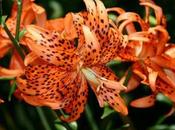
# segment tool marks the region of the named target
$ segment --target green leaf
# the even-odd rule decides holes
[[[11,98],[16,89],[17,85],[16,87],[16,81],[14,80],[9,93],[8,97],[8,101],[11,101]]]
[[[63,125],[59,124],[55,124],[55,126],[56,130],[67,130]]]
[[[77,130],[78,128],[77,122],[74,121],[74,122],[69,123],[69,125],[72,129],[73,130]]]
[[[0,0],[0,24],[2,21],[2,0]]]
[[[108,15],[108,18],[112,20],[112,21],[116,21],[117,17],[115,14],[111,13]]]
[[[164,94],[159,93],[156,97],[156,100],[163,103],[170,105],[172,105],[173,104],[171,100],[166,96],[162,95]]]
[[[0,77],[0,80],[14,80],[16,78],[12,77]]]
[[[113,66],[121,63],[121,61],[117,60],[112,60],[105,65],[109,66]]]
[[[124,84],[126,87],[128,83],[130,78],[131,78],[132,74],[131,68],[129,68],[127,73],[126,78],[124,82]]]
[[[151,26],[155,26],[157,23],[156,19],[154,18],[156,17],[150,16],[149,15],[149,19]]]
[[[49,3],[48,3],[50,8],[53,10],[51,14],[50,18],[57,18],[63,15],[64,14],[62,5],[57,1],[49,1]]]
[[[4,24],[7,18],[7,16],[5,15],[1,17],[1,26],[4,27],[3,24],[3,22]]]
[[[169,129],[168,125],[156,125],[152,127],[147,130],[169,130]]]
[[[26,33],[26,29],[22,29],[24,30],[20,31],[19,35],[19,39],[21,39],[24,35]]]
[[[111,114],[115,112],[115,111],[107,106],[103,108],[105,109],[104,110],[103,113],[101,117],[101,119],[103,119]]]

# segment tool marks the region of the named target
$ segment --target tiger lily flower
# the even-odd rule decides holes
[[[12,56],[10,61],[9,68],[0,67],[0,77],[6,78],[9,77],[15,77],[22,74],[24,70],[24,65],[23,61],[20,56],[14,48],[12,42],[9,38],[2,26],[0,26],[0,42],[1,40],[0,49],[0,58],[4,57],[11,48],[12,50]],[[25,26],[30,24],[34,22],[35,20],[35,24],[39,26],[43,26],[45,25],[46,17],[45,10],[41,7],[35,4],[34,1],[35,0],[23,0],[22,3],[21,21],[20,24],[20,31],[22,31],[25,27]],[[12,8],[11,15],[8,19],[7,18],[6,24],[12,35],[15,35],[16,28],[17,10],[17,1],[15,1]],[[24,45],[26,44],[25,40],[25,36],[20,39],[20,44]],[[18,93],[20,93],[19,92],[18,88],[15,93],[14,93],[17,98],[18,96],[20,100],[21,99]]]
[[[63,30],[64,33],[59,33],[58,31],[46,29],[33,25],[27,26],[27,35],[30,40],[28,46],[32,52],[26,57],[25,62],[27,66],[23,75],[17,77],[17,85],[21,92],[21,95],[27,103],[36,106],[47,106],[53,109],[63,109],[70,116],[67,118],[62,117],[62,120],[69,122],[78,119],[83,111],[86,103],[88,92],[87,82],[89,84],[96,95],[99,103],[102,108],[106,102],[107,104],[117,111],[125,115],[128,113],[127,109],[123,100],[120,96],[120,92],[126,89],[123,85],[118,82],[118,79],[115,75],[105,64],[111,60],[115,56],[118,46],[122,46],[123,37],[118,31],[109,26],[107,12],[102,2],[98,0],[84,0],[88,11],[81,12],[76,14],[72,13],[71,14],[73,21],[73,27],[75,27],[76,35],[71,35],[71,38],[63,35],[64,34],[69,34],[69,31]],[[75,38],[78,38],[78,46],[75,45]],[[72,26],[72,23],[68,24]],[[40,62],[35,62],[40,60]]]
[[[167,43],[169,39],[169,35],[165,28],[166,26],[165,19],[162,12],[161,8],[153,3],[148,2],[144,2],[140,4],[146,6],[147,10],[146,14],[148,15],[150,8],[152,8],[155,10],[155,14],[157,21],[157,25],[154,27],[150,27],[148,20],[148,18],[146,18],[146,20],[141,19],[139,15],[135,13],[129,13],[121,14],[118,18],[119,22],[123,21],[124,24],[120,27],[121,32],[124,28],[124,25],[126,25],[132,21],[137,22],[140,24],[142,31],[136,34],[142,35],[142,36],[147,38],[150,40],[147,42],[143,42],[133,41],[129,43],[128,44],[126,48],[129,50],[127,54],[127,56],[123,56],[123,58],[129,60],[133,62],[133,64],[131,68],[133,74],[130,79],[128,83],[128,87],[127,91],[130,91],[136,88],[140,83],[140,82],[147,85],[151,88],[152,92],[152,95],[138,99],[132,102],[131,103],[132,106],[139,107],[149,107],[153,105],[154,105],[156,95],[160,92],[167,96],[174,102],[175,100],[175,92],[174,87],[175,89],[174,74],[174,69],[175,61],[173,56],[170,56],[175,54],[174,53],[174,47]],[[121,53],[121,57],[125,53]],[[170,55],[167,53],[171,53],[171,55]],[[133,17],[128,17],[128,16],[132,16]],[[126,50],[123,51],[126,52]]]
[[[44,26],[45,23],[42,22],[46,21],[46,16],[45,12],[43,8],[39,6],[34,3],[33,4],[33,0],[23,0],[22,3],[22,8],[20,30],[24,29],[26,25],[27,25],[31,24],[35,19],[36,21],[36,25],[43,26]],[[1,42],[0,49],[0,58],[2,58],[13,46],[10,39],[9,38],[4,29],[0,26],[0,38]],[[11,17],[8,18],[6,22],[7,26],[13,35],[15,35],[16,27],[17,9],[17,5],[16,0],[13,5],[11,13]],[[15,50],[14,53],[12,55],[12,60],[10,66],[11,69],[19,68],[21,69],[23,63],[18,54]],[[9,73],[5,74],[3,71],[1,76],[13,76]],[[20,41],[20,43],[25,45],[25,38],[22,38]],[[16,63],[18,67],[13,67]],[[20,63],[21,67],[20,68],[19,65]],[[19,59],[19,63],[18,61]],[[5,69],[4,67],[3,69]],[[20,71],[19,69],[18,71]]]

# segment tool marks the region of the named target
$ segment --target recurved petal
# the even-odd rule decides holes
[[[141,108],[147,108],[153,106],[155,103],[155,95],[152,95],[148,96],[134,100],[135,101],[132,101],[130,105],[134,107]]]
[[[156,27],[151,28],[150,27],[149,32],[154,34],[155,32],[155,37],[158,39],[157,44],[156,50],[157,48],[156,52],[156,55],[159,55],[165,51],[166,44],[169,39],[169,35],[167,31],[164,27],[160,26],[156,26]]]
[[[92,65],[96,63],[100,60],[100,52],[101,48],[99,43],[94,33],[90,31],[90,28],[84,25],[81,27],[83,27],[83,31],[85,39],[85,43],[86,42],[84,46],[82,47],[81,52],[83,56],[84,62],[84,64],[88,65]]]
[[[162,24],[162,18],[164,20],[163,17],[163,13],[161,8],[153,3],[154,2],[141,2],[140,5],[146,6],[151,8],[154,9],[156,17],[157,22],[157,26],[158,25]],[[151,13],[147,11],[146,13]],[[146,14],[147,16],[149,15],[147,14]],[[163,21],[163,22],[164,22],[164,21]]]
[[[33,11],[35,16],[36,24],[37,25],[41,27],[44,27],[45,25],[45,21],[46,23],[47,18],[46,14],[45,9],[40,6],[38,6],[38,5],[33,3],[32,6]]]
[[[86,23],[90,28],[91,29],[95,31],[96,30],[98,30],[97,25],[98,18],[96,17],[98,16],[97,13],[97,9],[94,1],[92,0],[84,0],[87,10],[88,11],[87,20],[85,21]]]
[[[108,17],[106,9],[103,3],[99,0],[95,0],[97,8],[98,17],[99,17],[97,24],[99,25],[99,28],[98,29],[101,36],[103,36],[108,33],[109,24],[108,21]],[[106,39],[106,37],[103,38]]]
[[[139,23],[142,30],[143,31],[147,31],[149,27],[148,26],[144,21],[145,20],[141,19],[139,15],[135,13],[131,12],[127,12],[122,14],[117,18],[118,23],[123,22],[121,21],[129,20],[134,22],[138,22]]]

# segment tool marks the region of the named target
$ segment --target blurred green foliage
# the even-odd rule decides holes
[[[125,117],[107,107],[103,109],[99,107],[98,103],[94,94],[90,91],[88,99],[88,105],[90,112],[88,111],[84,112],[79,120],[70,124],[66,124],[60,121],[51,110],[47,108],[43,108],[45,114],[48,122],[51,129],[56,130],[91,130],[89,129],[98,130],[175,130],[175,113],[169,117],[163,116],[170,111],[173,104],[164,96],[160,94],[157,97],[156,105],[150,108],[142,109],[135,108],[128,106],[129,110],[129,116]],[[37,112],[35,108],[23,102],[19,101],[12,96],[10,103],[8,100],[10,90],[10,86],[9,82],[5,81],[0,81],[0,97],[5,100],[5,103],[0,105],[0,130],[43,130],[45,129]],[[82,0],[36,0],[36,4],[37,3],[42,6],[46,9],[48,19],[62,17],[68,12],[77,12],[85,9],[85,6]],[[155,0],[156,3],[162,7],[165,14],[167,18],[167,28],[169,33],[171,37],[170,42],[175,42],[175,0]],[[120,0],[103,0],[106,7],[110,7],[117,6],[121,7],[129,11],[134,11],[138,13],[142,16],[144,15],[143,8],[139,4],[138,0]],[[128,93],[127,98],[125,95],[123,96],[129,100],[136,98],[141,97],[150,93],[149,89],[145,86],[142,86],[130,93]],[[119,76],[123,75],[123,70],[128,67],[128,63],[122,64],[118,62],[112,62],[108,64],[116,73]],[[3,15],[10,15],[10,11],[12,4],[12,0],[2,0]],[[0,60],[0,65],[7,67],[9,62],[9,54]],[[154,24],[154,18],[151,17],[152,24]]]

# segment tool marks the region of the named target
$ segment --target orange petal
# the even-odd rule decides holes
[[[24,64],[23,61],[20,56],[16,50],[14,50],[13,54],[10,61],[10,65],[9,68],[12,69],[21,69],[23,72],[24,68]]]
[[[45,29],[38,26],[30,25],[26,27],[26,28],[28,32],[30,34],[26,36],[34,40],[36,40],[37,44],[42,45],[40,46],[48,47],[59,50],[65,50],[66,48],[66,51],[73,51],[75,49],[74,44],[74,43],[68,40],[63,39],[59,33]]]
[[[119,31],[112,28],[110,28],[108,32],[108,36],[109,40],[107,43],[106,41],[104,45],[102,45],[102,49],[101,56],[102,54],[101,58],[102,57],[100,62],[102,63],[106,63],[110,61],[112,58],[113,60],[115,56],[116,57],[119,45],[120,47],[121,45],[121,38],[122,36],[120,32]]]
[[[98,23],[99,27],[98,29],[100,34],[101,34],[102,37],[104,35],[107,34],[109,26],[108,19],[108,17],[106,9],[103,3],[99,0],[95,0],[97,8],[97,11],[99,19],[97,23]],[[106,38],[105,36],[104,39]]]
[[[119,14],[119,15],[125,13],[125,10],[119,7],[111,7],[113,8],[108,8],[106,9],[108,13],[109,12],[115,12]]]
[[[36,4],[32,4],[32,9],[33,9],[36,21],[36,25],[41,26],[39,27],[44,27],[45,25],[45,23],[47,19],[45,10],[40,6],[39,6]]]
[[[42,59],[48,62],[59,66],[65,68],[65,69],[70,68],[78,62],[78,56],[72,51],[74,51],[74,47],[71,41],[68,41],[64,39],[58,39],[56,38],[60,36],[56,34],[55,35],[41,28],[33,26],[29,26],[27,30],[33,35],[29,37],[37,40],[37,43],[32,42],[28,43],[29,48],[37,55]],[[50,36],[52,37],[49,37]]]
[[[2,67],[0,67],[0,77],[15,77],[23,73],[24,72],[20,69],[13,69],[15,70],[11,69],[7,69]]]
[[[149,73],[148,78],[150,86],[153,92],[156,90],[156,81],[158,74],[158,72],[154,71],[150,68],[148,67],[147,69]]]
[[[172,44],[167,44],[169,45],[165,48],[165,52],[164,53],[170,57],[175,59],[175,46]]]
[[[4,103],[4,100],[0,99],[0,104]]]
[[[153,70],[158,72],[158,77],[160,77],[163,81],[172,86],[175,87],[175,85],[174,81],[172,81],[170,77],[168,77],[161,67],[150,60],[148,59],[144,61],[146,65],[153,69]]]
[[[148,96],[134,100],[135,101],[132,101],[130,105],[134,107],[141,108],[147,108],[153,106],[155,103],[155,96],[153,95],[149,95],[151,96]]]
[[[75,28],[73,24],[73,18],[72,13],[68,13],[64,19],[64,27],[65,27],[64,31],[62,35],[65,35],[63,37],[67,38],[68,39],[75,39],[77,37],[77,33]]]
[[[150,2],[143,2],[139,4],[142,5],[153,8],[155,12],[157,23],[157,25],[160,25],[162,22],[163,13],[161,8],[158,6]],[[148,12],[147,11],[147,13],[148,13]]]
[[[32,96],[24,94],[21,94],[21,96],[24,100],[24,101],[33,106],[47,106],[53,109],[59,109],[63,107],[61,106],[64,106],[62,101],[56,100],[58,101],[46,101],[48,100],[41,98],[43,97],[37,96]]]
[[[78,80],[75,81],[78,83],[77,86],[78,84],[77,88],[80,88],[76,91],[78,92],[75,92],[75,95],[72,102],[70,102],[70,107],[69,107],[65,109],[67,109],[69,108],[70,114],[71,115],[67,118],[65,118],[61,117],[61,119],[67,122],[71,122],[77,120],[80,116],[80,115],[84,110],[85,105],[86,103],[88,92],[88,88],[86,80],[84,76],[82,75],[78,75],[81,76],[81,82],[79,83],[77,82]]]
[[[101,87],[101,88],[98,92],[93,89],[96,94],[97,97],[99,101],[100,106],[102,107],[104,106],[104,102],[106,102],[116,111],[120,112],[125,115],[129,114],[128,113],[128,111],[123,99],[120,97],[119,92],[114,89],[107,88],[105,87]],[[101,100],[103,101],[100,101]]]
[[[88,64],[86,65],[90,64],[90,65],[94,64],[98,62],[100,58],[100,45],[94,33],[90,31],[90,28],[84,25],[83,26],[83,31],[86,43],[85,44],[81,51],[81,52],[83,55],[84,60],[84,64]]]
[[[85,21],[88,26],[89,24],[90,29],[93,29],[94,31],[99,28],[97,28],[97,23],[96,22],[98,21],[97,16],[97,12],[95,2],[92,0],[84,0],[88,13],[87,20]]]
[[[104,102],[106,102],[117,111],[120,112],[125,115],[128,113],[124,102],[121,98],[119,94],[120,91],[125,89],[125,87],[121,85],[118,81],[115,81],[117,78],[113,72],[111,70],[104,66],[97,66],[92,68],[94,72],[95,72],[100,83],[99,84],[95,84],[91,81],[88,80],[88,83],[89,81],[91,87],[96,95],[100,105],[102,107],[104,106]]]
[[[5,55],[9,50],[12,46],[11,41],[10,40],[6,40],[2,38],[0,38],[1,43],[0,46],[0,58],[4,57]]]
[[[156,33],[157,35],[158,42],[157,40],[158,43],[157,44],[156,50],[157,48],[156,53],[156,55],[159,55],[164,52],[165,48],[165,46],[167,42],[169,39],[169,35],[167,31],[164,27],[160,26],[155,26],[157,27],[151,28],[149,30],[150,34],[152,31],[152,33]]]
[[[45,24],[45,28],[49,30],[53,30],[57,31],[61,33],[64,29],[64,18],[59,18],[55,19],[47,20]]]
[[[25,66],[27,66],[33,62],[38,59],[38,57],[34,52],[30,52],[25,58],[24,62]]]
[[[57,67],[57,66],[45,64],[46,65],[41,65],[27,66],[25,72],[25,76],[23,80],[23,77],[17,77],[17,80],[18,88],[24,93],[32,95],[42,94],[48,92],[48,93],[53,90],[54,91],[56,91],[57,87],[58,89],[62,87],[63,87],[63,83],[62,83],[64,78],[66,77],[67,79],[67,84],[71,81],[69,81],[71,77],[72,79],[72,74],[66,72]]]
[[[125,92],[129,92],[135,89],[139,86],[140,82],[140,80],[136,75],[132,75],[129,80],[127,84],[127,88]]]
[[[164,68],[166,68],[170,69],[175,70],[175,59],[172,58],[168,56],[164,55],[160,56],[156,56],[151,58],[152,61],[160,66]]]
[[[143,21],[145,20],[142,20],[138,14],[131,12],[126,12],[128,13],[124,13],[120,15],[117,19],[118,23],[119,23],[124,20],[129,20],[134,22],[138,22],[140,24],[142,31],[144,31],[148,30],[148,25]]]

